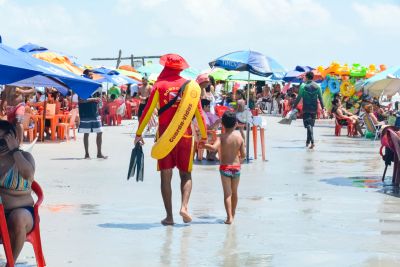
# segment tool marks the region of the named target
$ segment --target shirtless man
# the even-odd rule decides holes
[[[36,91],[32,88],[27,88],[11,86],[6,86],[1,96],[0,113],[1,116],[7,115],[7,120],[16,127],[17,137],[20,144],[23,142],[23,125],[22,123],[24,118],[25,110],[25,101],[26,96],[34,93]]]
[[[142,115],[143,111],[145,107],[151,92],[151,87],[148,83],[148,81],[147,77],[143,77],[142,80],[142,87],[141,85],[138,91],[138,96],[140,100],[140,104],[138,110],[138,119],[140,119]]]
[[[246,155],[244,141],[240,134],[234,130],[237,125],[237,121],[235,113],[227,110],[222,117],[222,123],[225,129],[225,133],[221,134],[221,137],[213,144],[208,144],[204,145],[205,148],[215,152],[220,151],[220,172],[224,195],[224,204],[227,214],[227,218],[224,224],[231,224],[233,222],[238,201],[238,193],[237,193],[240,176],[241,163],[245,159]]]

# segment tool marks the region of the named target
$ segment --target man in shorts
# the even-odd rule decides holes
[[[181,139],[168,155],[158,161],[158,168],[161,173],[161,191],[167,217],[160,222],[164,225],[174,225],[172,210],[172,193],[171,184],[173,168],[178,167],[181,180],[181,192],[182,196],[180,213],[185,223],[189,223],[192,219],[188,211],[188,204],[192,186],[191,175],[194,149],[192,131],[190,125]],[[186,80],[179,75],[182,70],[189,67],[185,60],[181,56],[174,54],[168,54],[161,57],[160,64],[164,65],[164,69],[160,74],[152,90],[149,98],[139,122],[139,127],[136,133],[135,144],[139,143],[144,144],[142,134],[147,124],[150,120],[153,114],[153,110],[156,103],[162,108],[175,98],[180,88],[186,81]],[[159,115],[159,122],[158,135],[161,136],[168,127],[178,108],[180,99]],[[205,142],[207,137],[206,125],[201,106],[200,100],[197,107],[203,118],[198,123],[202,138],[201,144]]]
[[[89,98],[88,100],[79,100],[79,113],[80,121],[78,131],[80,133],[84,133],[84,139],[85,159],[90,159],[89,150],[89,133],[96,133],[97,154],[97,158],[106,159],[108,158],[102,154],[102,127],[101,118],[99,114],[99,108],[100,98]],[[87,69],[83,73],[85,78],[93,79],[93,74],[91,70]]]

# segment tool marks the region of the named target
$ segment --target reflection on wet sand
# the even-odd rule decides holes
[[[229,225],[226,231],[226,233],[223,247],[219,253],[220,257],[222,257],[222,266],[227,267],[237,267],[241,266],[240,261],[239,255],[237,249],[237,247],[236,226],[234,224],[230,226]]]
[[[165,227],[165,239],[163,245],[161,246],[160,257],[160,262],[162,265],[163,266],[171,266],[171,246],[173,238],[173,234],[174,228],[172,227]]]

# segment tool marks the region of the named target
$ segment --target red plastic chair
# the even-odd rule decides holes
[[[339,122],[340,118],[339,118],[334,114],[332,114],[335,119],[335,136],[340,136],[341,134],[341,129],[343,126],[347,126],[347,136],[354,136],[354,129],[352,121],[346,119],[347,123],[347,125],[341,125]]]
[[[7,266],[14,267],[14,260],[10,241],[9,236],[5,215],[4,209],[2,203],[0,203],[0,226],[1,238],[0,242],[4,245],[3,246],[6,256],[7,264]]]
[[[235,110],[231,108],[226,106],[215,106],[215,112],[217,116],[221,118],[225,111],[230,110],[228,111],[233,111]]]
[[[38,199],[34,205],[34,220],[35,222],[34,227],[31,232],[27,234],[26,241],[31,243],[33,247],[36,259],[37,265],[38,267],[42,267],[46,266],[46,265],[41,244],[40,230],[39,225],[40,221],[39,212],[39,208],[43,201],[43,192],[39,184],[35,181],[33,181],[31,188],[32,190],[36,195]]]

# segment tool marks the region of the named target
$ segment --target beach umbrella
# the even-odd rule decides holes
[[[296,66],[294,70],[289,71],[284,75],[283,80],[284,81],[286,82],[299,83],[303,80],[299,79],[299,76],[313,70],[314,68],[307,66]]]
[[[379,73],[372,77],[364,81],[365,82],[361,85],[364,89],[366,93],[371,96],[376,96],[378,97],[383,94],[386,95],[393,95],[400,91],[400,66],[394,66],[384,71]]]
[[[29,43],[22,46],[17,49],[39,59],[46,61],[59,67],[67,70],[78,75],[82,75],[83,69],[79,64],[75,62],[75,58],[73,56],[67,55],[61,52],[50,51],[50,50],[42,46],[40,46],[35,44]]]
[[[213,77],[216,81],[223,81],[227,80],[230,75],[233,75],[239,73],[235,71],[230,71],[220,68],[213,68],[209,73],[209,75]]]
[[[157,63],[158,64],[148,64],[144,66],[137,68],[137,71],[141,73],[143,75],[148,77],[152,74],[156,74],[158,75],[163,70],[163,66]]]
[[[138,72],[133,66],[129,65],[122,65],[117,69],[120,69],[132,72],[136,72],[136,73]]]
[[[182,71],[181,70],[180,76],[186,79],[191,80],[195,80],[200,73],[200,71],[194,68],[190,67],[186,69]]]
[[[85,99],[89,97],[94,91],[100,87],[100,84],[92,80],[79,76],[64,69],[58,67],[45,61],[35,58],[26,53],[21,52],[17,50],[11,52],[32,67],[41,71],[40,75],[45,76],[63,84],[68,88],[73,90],[76,93],[82,98]],[[37,84],[38,87],[42,85]]]
[[[261,53],[255,51],[247,50],[243,50],[230,53],[222,56],[209,63],[210,68],[217,67],[222,68],[226,70],[243,71],[248,71],[248,89],[250,82],[250,74],[253,74],[267,77],[271,75],[276,72],[278,73],[285,72],[285,69],[276,61],[270,57],[266,56]],[[246,143],[247,161],[249,161],[249,130],[250,126],[248,124],[247,128]],[[249,106],[250,90],[247,90],[247,107]]]
[[[97,68],[92,70],[95,74],[99,74],[103,77],[100,79],[95,81],[102,82],[106,82],[111,83],[118,86],[125,84],[138,84],[138,81],[121,74],[117,71],[106,68],[102,67],[101,68]]]
[[[143,76],[140,73],[126,70],[124,69],[119,68],[119,69],[116,70],[121,74],[136,80],[139,81],[141,81]]]
[[[26,53],[32,53],[30,54],[45,52],[43,51],[48,51],[48,49],[44,47],[31,43],[28,43],[17,49],[19,50]]]
[[[271,81],[270,77],[268,77],[252,74],[250,72],[250,76],[249,78],[248,72],[238,72],[238,73],[231,75],[228,76],[226,80],[231,81],[249,81],[247,80],[254,81]]]
[[[22,53],[15,49],[9,47],[1,43],[0,44],[0,84],[8,84],[31,77],[41,74],[41,70],[29,64],[22,58],[17,54]]]

